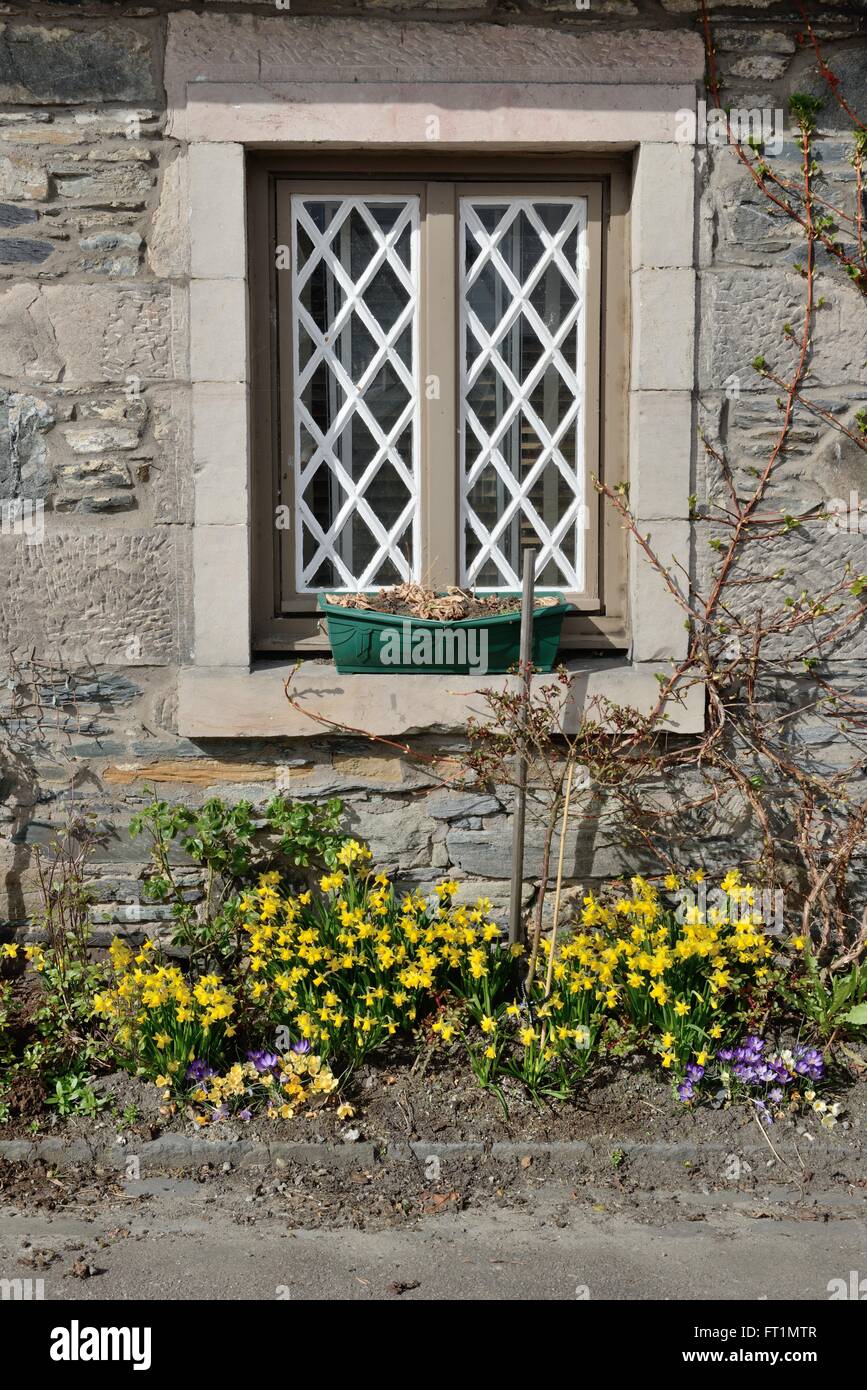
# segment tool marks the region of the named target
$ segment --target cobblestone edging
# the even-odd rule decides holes
[[[139,1145],[57,1139],[0,1141],[0,1162],[48,1163],[61,1167],[91,1163],[125,1171],[134,1158],[139,1172],[151,1174],[226,1164],[238,1169],[289,1165],[358,1169],[382,1163],[426,1163],[433,1157],[445,1164],[473,1159],[503,1163],[539,1162],[557,1169],[595,1169],[602,1165],[612,1172],[612,1155],[618,1155],[618,1166],[649,1160],[654,1166],[675,1169],[681,1175],[709,1160],[718,1165],[733,1155],[752,1164],[757,1174],[769,1164],[777,1167],[769,1148],[759,1143],[737,1143],[733,1141],[649,1142],[597,1137],[584,1141],[521,1142],[441,1141],[327,1143],[279,1141],[217,1140],[169,1134]],[[858,1141],[838,1144],[811,1144],[805,1155],[791,1143],[776,1142],[774,1146],[782,1162],[802,1171],[805,1158],[810,1159],[810,1169],[833,1160],[837,1176],[859,1178],[865,1170],[865,1146]]]

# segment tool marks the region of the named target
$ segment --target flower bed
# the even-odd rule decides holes
[[[764,1125],[804,1115],[828,1130],[843,1116],[831,1093],[847,1083],[847,1066],[862,1066],[852,1045],[861,1034],[867,979],[863,966],[851,969],[846,990],[821,980],[803,936],[768,934],[759,908],[760,894],[734,870],[725,877],[710,909],[696,891],[704,877],[668,875],[657,884],[639,876],[586,898],[554,948],[545,940],[536,969],[528,971],[522,946],[507,946],[489,902],[457,903],[457,882],[443,881],[432,896],[397,892],[386,874],[374,872],[366,847],[329,829],[324,869],[305,887],[277,869],[242,873],[243,884],[208,915],[193,918],[183,897],[175,903],[176,935],[188,954],[186,964],[166,956],[154,941],[114,940],[106,961],[93,961],[75,930],[43,944],[5,944],[0,953],[19,975],[0,994],[0,1085],[5,1121],[39,1132],[49,1114],[96,1116],[106,1101],[95,1078],[120,1069],[156,1088],[158,1123],[194,1125],[313,1122],[340,1125],[365,1108],[357,1076],[411,1068],[464,1074],[489,1095],[507,1120],[516,1104],[573,1106],[612,1079],[612,1069],[653,1068],[668,1086],[667,1110],[740,1107]],[[156,874],[156,893],[170,898],[172,886]]]

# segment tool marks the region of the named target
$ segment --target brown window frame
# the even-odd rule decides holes
[[[290,374],[279,367],[291,288],[289,274],[277,270],[276,247],[288,243],[284,213],[289,187],[360,188],[379,192],[422,185],[421,322],[419,379],[425,381],[427,363],[454,362],[449,379],[442,374],[439,400],[421,399],[421,451],[422,563],[426,581],[439,587],[457,581],[459,492],[457,431],[458,389],[457,198],[461,194],[500,190],[506,193],[567,191],[588,195],[592,261],[598,252],[601,276],[588,284],[587,384],[586,441],[589,472],[614,485],[625,481],[628,440],[628,158],[449,155],[375,155],[359,150],[338,155],[250,154],[247,171],[251,349],[253,649],[259,655],[328,653],[327,635],[315,611],[316,594],[291,595],[291,612],[282,611],[286,590],[285,553],[276,524],[277,508],[292,505],[291,483],[280,460],[288,458]],[[596,491],[588,484],[591,527],[588,536],[589,592],[578,599],[581,612],[564,623],[563,648],[622,649],[628,645],[625,536],[611,507],[597,507]],[[446,478],[437,470],[435,506],[433,470],[425,463],[445,448],[454,449],[455,465]]]

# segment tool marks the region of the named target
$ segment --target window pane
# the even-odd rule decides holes
[[[586,198],[477,197],[460,199],[461,316],[462,320],[461,393],[462,582],[487,589],[520,588],[520,546],[536,538],[540,543],[536,583],[577,592],[584,588],[585,465],[583,448],[584,276],[586,253]]]
[[[295,545],[297,592],[369,588],[419,577],[418,458],[419,439],[418,336],[419,201],[417,197],[292,195],[293,256],[294,428],[294,469],[300,544]]]

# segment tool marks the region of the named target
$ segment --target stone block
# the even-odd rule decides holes
[[[34,200],[45,200],[49,194],[49,180],[47,172],[43,165],[21,155],[0,155],[0,197],[13,199]]]
[[[495,878],[504,874],[504,867],[511,864],[512,833],[510,820],[505,817],[494,827],[487,827],[481,831],[451,829],[446,842],[452,864],[466,874],[476,877]],[[597,844],[594,830],[575,827],[568,831],[564,852],[564,874],[567,879],[579,879],[592,875],[612,876],[627,867],[630,856],[629,850]],[[539,822],[528,819],[525,846],[524,873],[528,880],[539,876],[542,862],[543,828]],[[559,832],[554,837],[550,870],[551,879],[555,878],[559,849]]]
[[[44,498],[50,488],[52,473],[47,460],[46,434],[55,424],[54,412],[47,402],[38,398],[0,388],[0,496],[4,499],[19,497],[31,499]]]
[[[189,86],[204,77],[213,82],[417,82],[421,81],[594,83],[626,81],[690,83],[703,77],[703,50],[699,35],[685,31],[603,28],[575,35],[560,29],[519,25],[499,25],[493,44],[489,25],[477,23],[428,24],[411,20],[399,25],[373,17],[342,17],[337,24],[327,18],[273,16],[265,18],[219,14],[197,15],[187,11],[169,14],[165,74],[170,109],[180,115],[188,103]]]
[[[693,442],[691,393],[684,391],[644,391],[630,393],[630,499],[637,515],[647,519],[655,518],[682,519],[688,517]]]
[[[125,450],[137,448],[140,437],[140,429],[117,425],[101,428],[82,426],[67,428],[64,432],[67,443],[75,454],[92,454],[112,452],[118,449]]]
[[[42,544],[28,545],[18,537],[0,537],[0,639],[4,648],[35,649],[37,659],[48,661],[89,661],[121,666],[133,664],[129,652],[138,651],[137,661],[159,666],[178,659],[182,645],[179,636],[179,609],[183,604],[190,566],[189,552],[176,528],[162,528],[153,532],[63,532],[47,535]]]
[[[632,234],[632,269],[689,267],[693,265],[694,215],[695,194],[694,146],[683,143],[644,143],[637,153],[634,178]]]
[[[800,349],[796,340],[784,331],[789,324],[797,338],[803,317],[803,279],[793,271],[741,267],[704,272],[701,279],[701,323],[699,339],[699,374],[701,387],[725,388],[734,382],[740,391],[766,390],[763,380],[751,367],[753,360],[762,355],[775,374],[789,379]],[[831,386],[864,381],[867,356],[867,323],[863,310],[863,296],[839,276],[816,275],[815,294],[827,300],[814,328],[810,375],[811,382]]]
[[[138,274],[142,236],[136,231],[124,231],[117,228],[98,232],[80,239],[79,248],[86,253],[80,268],[115,277],[131,278]]]
[[[37,222],[40,214],[35,209],[17,206],[13,204],[0,203],[0,228],[14,228],[23,224]]]
[[[5,265],[21,264],[26,265],[39,265],[51,255],[55,248],[50,242],[16,237],[1,237],[0,242],[0,264]]]
[[[634,387],[644,390],[691,390],[694,382],[695,330],[696,321],[695,276],[691,269],[655,269],[635,271],[632,276],[633,323],[632,348],[632,381]]]
[[[191,523],[193,519],[193,483],[191,461],[191,411],[190,390],[185,387],[151,387],[148,392],[152,405],[152,427],[155,449],[150,488],[154,522],[165,524]]]
[[[375,864],[397,866],[402,869],[429,866],[432,840],[437,823],[424,810],[424,801],[404,801],[395,809],[373,809],[370,802],[354,802],[349,809],[348,821],[353,833],[369,845]]]
[[[101,456],[96,458],[84,459],[60,464],[56,470],[59,483],[86,484],[95,484],[98,489],[103,490],[107,488],[128,488],[132,486],[128,469],[122,461],[110,456]]]
[[[122,165],[112,165],[105,169],[89,170],[74,166],[52,167],[52,175],[58,197],[86,205],[120,204],[126,206],[140,207],[148,197],[157,177],[150,169],[136,165],[127,168]]]
[[[197,666],[214,667],[248,664],[250,659],[250,620],[248,588],[239,589],[235,581],[237,575],[249,575],[249,533],[246,524],[198,526],[193,537],[195,648]]]
[[[824,52],[829,66],[839,81],[839,92],[851,110],[862,115],[867,105],[867,44],[849,38],[845,47]],[[819,130],[843,130],[851,132],[854,124],[830,93],[826,82],[815,64],[809,72],[793,74],[790,84],[790,93],[809,93],[823,98],[823,106],[818,119]]]
[[[668,588],[662,577],[635,542],[630,542],[630,580],[633,638],[633,659],[637,662],[651,662],[677,658],[685,654],[687,643],[686,612]],[[689,549],[690,527],[687,521],[645,521],[639,517],[637,526],[662,565],[669,567],[673,581],[682,594],[686,591],[686,576],[689,572]]]
[[[173,292],[155,287],[93,285],[65,282],[41,287],[21,281],[0,289],[0,375],[30,380],[57,381],[62,377],[66,385],[96,382],[124,383],[131,374],[146,380],[172,377]]]
[[[164,279],[184,278],[190,271],[190,245],[188,167],[186,155],[179,155],[173,162],[164,166],[158,206],[154,214],[151,230],[147,238],[147,262],[154,275]]]
[[[191,226],[191,274],[202,279],[245,278],[246,274],[246,241],[244,151],[242,145],[227,143],[196,143],[189,147],[189,194],[192,211]]]
[[[424,804],[426,814],[438,820],[454,820],[472,816],[485,817],[499,814],[502,809],[501,803],[495,797],[481,793],[454,791],[449,788],[443,788],[425,797]]]
[[[246,462],[248,451],[248,411],[247,388],[242,382],[195,382],[192,393],[193,461],[195,472],[195,506],[197,524],[236,524],[247,519],[249,511],[249,485]]]
[[[83,28],[35,24],[5,24],[0,31],[0,103],[7,105],[57,105],[89,101],[153,102],[159,96],[153,70],[156,30],[153,26],[135,26],[116,20]]]
[[[190,287],[190,365],[193,382],[242,382],[247,380],[246,330],[247,316],[246,285],[239,279],[218,279],[214,280],[193,280]]]
[[[49,382],[58,380],[63,370],[63,360],[59,351],[44,299],[38,286],[24,282],[16,282],[0,290],[0,374],[15,379]]]

